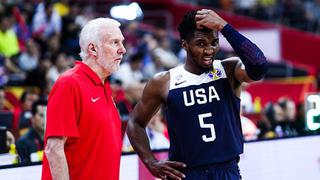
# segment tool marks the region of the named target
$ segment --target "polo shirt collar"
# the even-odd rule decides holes
[[[78,66],[80,70],[82,70],[96,85],[101,84],[102,84],[102,82],[98,75],[87,65],[80,61],[76,61],[76,66]]]

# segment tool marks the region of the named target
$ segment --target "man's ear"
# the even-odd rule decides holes
[[[94,44],[90,43],[88,47],[88,51],[90,55],[97,56],[97,53],[96,48]]]
[[[183,39],[182,41],[181,39],[181,44],[183,49],[187,50],[187,46],[188,46],[186,41]]]

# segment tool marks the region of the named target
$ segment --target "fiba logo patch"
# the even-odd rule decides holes
[[[222,70],[213,68],[208,74],[208,76],[212,79],[216,80],[220,78],[222,75],[221,71]]]
[[[182,76],[182,74],[180,74],[176,76],[176,80],[178,81],[181,80]]]

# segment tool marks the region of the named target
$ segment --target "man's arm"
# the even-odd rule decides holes
[[[184,175],[172,167],[185,167],[184,163],[169,161],[158,161],[154,156],[151,150],[145,128],[149,122],[152,117],[157,111],[167,95],[163,92],[168,92],[168,87],[167,83],[169,82],[169,73],[156,77],[148,82],[143,92],[142,98],[136,106],[130,116],[127,129],[127,133],[130,141],[134,149],[149,170],[154,176],[159,178],[166,179],[166,176],[169,176],[174,179],[180,179],[184,177]]]
[[[196,18],[197,22],[196,22],[198,27],[204,26],[208,28],[213,30],[220,31],[225,36],[227,40],[233,48],[234,50],[240,58],[243,63],[239,62],[234,69],[234,74],[239,82],[247,82],[256,81],[262,79],[266,73],[268,68],[268,63],[262,51],[253,43],[237,31],[229,24],[212,10],[203,9],[203,10],[197,12]]]
[[[51,174],[53,180],[69,180],[69,173],[68,166],[64,150],[64,146],[67,139],[67,137],[49,137],[44,151],[49,163]]]

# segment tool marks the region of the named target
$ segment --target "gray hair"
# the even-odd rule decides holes
[[[80,49],[81,47],[80,57],[84,60],[88,57],[87,50],[88,47],[90,43],[97,44],[100,42],[101,34],[103,27],[111,27],[113,26],[120,27],[121,24],[117,21],[113,19],[109,18],[104,18],[100,17],[102,18],[97,18],[90,21],[84,26],[80,33],[79,41]]]

